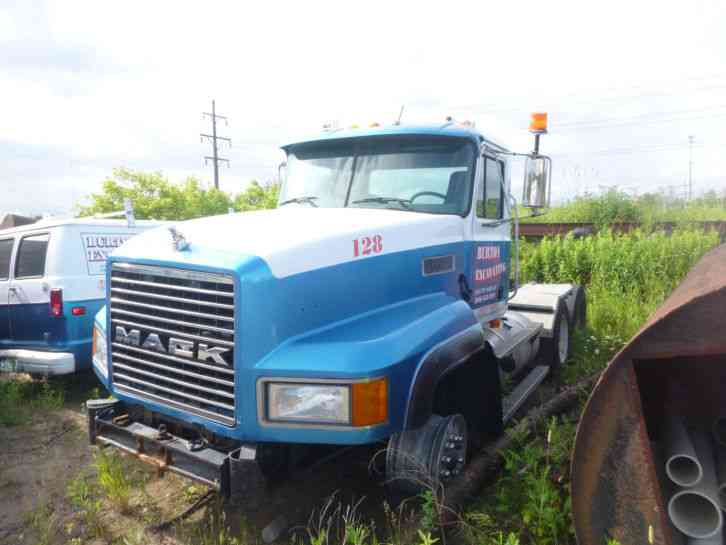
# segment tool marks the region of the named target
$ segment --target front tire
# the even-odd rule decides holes
[[[468,433],[466,422],[461,414],[445,416],[433,415],[425,425],[415,430],[410,430],[395,434],[390,438],[386,454],[386,485],[389,497],[393,504],[397,504],[403,499],[417,495],[427,490],[437,492],[461,474],[467,461]]]

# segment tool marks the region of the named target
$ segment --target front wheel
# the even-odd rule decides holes
[[[460,475],[466,463],[468,436],[466,421],[461,414],[445,416],[433,415],[425,425],[415,430],[410,430],[395,434],[390,438],[386,454],[386,481],[389,497],[395,503],[404,498],[414,496],[426,490],[438,491]]]

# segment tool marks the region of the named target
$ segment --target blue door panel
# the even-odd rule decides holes
[[[10,341],[9,320],[9,308],[7,300],[0,300],[0,347],[4,346]],[[2,294],[1,290],[0,294]]]

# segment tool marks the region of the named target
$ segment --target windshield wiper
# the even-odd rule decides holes
[[[392,197],[370,197],[353,201],[349,204],[376,203],[380,203],[384,204],[393,203],[397,203],[401,204],[404,208],[411,209],[411,201],[408,199]]]
[[[292,198],[279,203],[278,207],[281,206],[292,203],[305,203],[309,204],[314,207],[319,207],[314,201],[319,198],[316,196],[303,196],[301,197]]]

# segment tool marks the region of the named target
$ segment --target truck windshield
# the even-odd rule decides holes
[[[468,211],[473,177],[475,146],[467,140],[451,138],[424,138],[420,136],[409,138],[356,140],[341,142],[320,142],[297,145],[288,151],[288,174],[278,202],[303,206],[340,207],[388,208],[428,213],[465,215]]]

